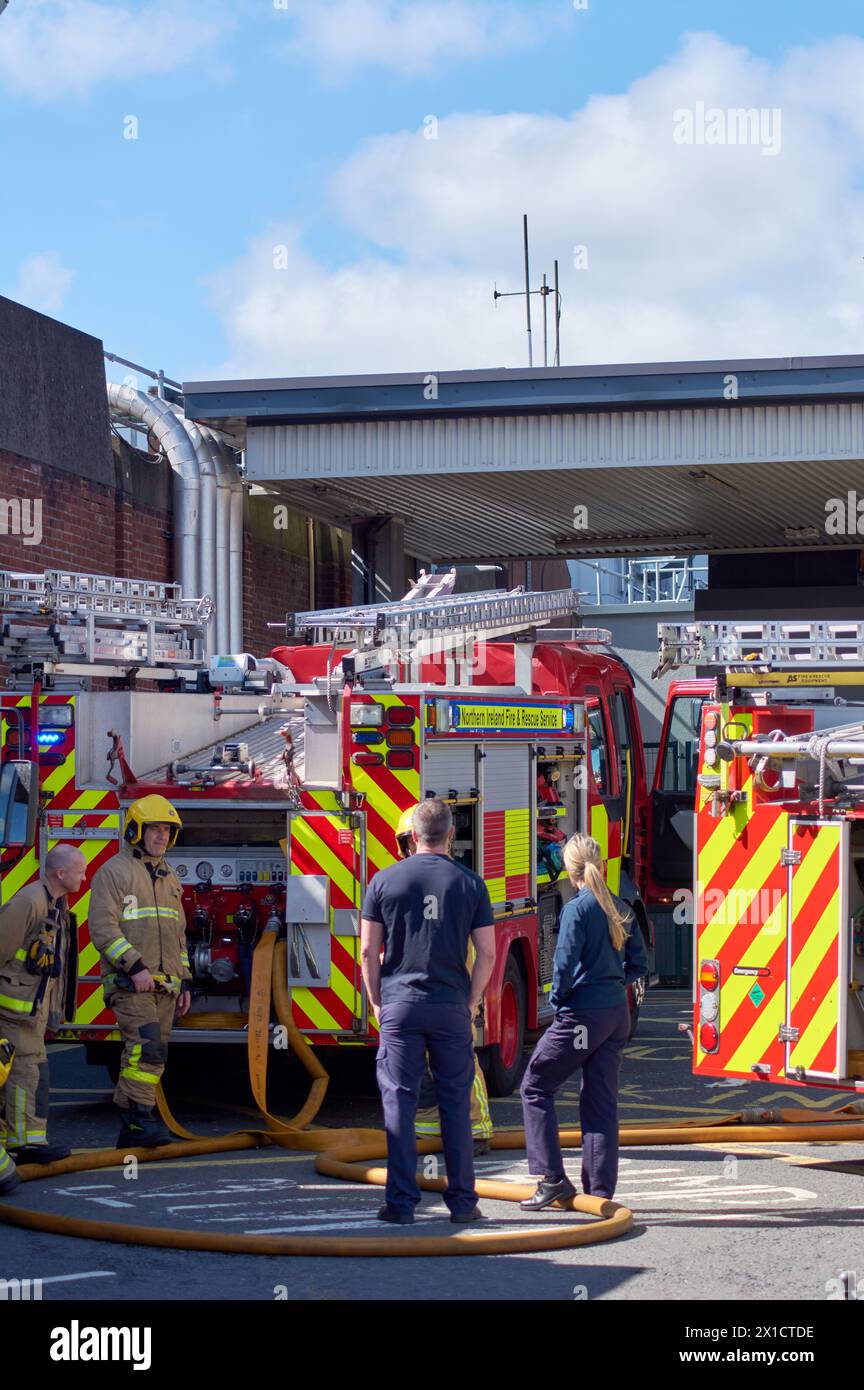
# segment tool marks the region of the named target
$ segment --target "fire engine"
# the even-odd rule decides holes
[[[693,896],[695,921],[693,1063],[696,1074],[864,1092],[864,723],[838,721],[844,701],[833,690],[864,686],[864,623],[853,621],[747,621],[661,625],[659,671],[690,663],[716,669],[702,713],[697,768]],[[701,700],[704,687],[696,682],[691,693]],[[863,702],[860,690],[849,706]]]
[[[139,796],[160,792],[178,806],[185,829],[168,856],[183,884],[195,1003],[174,1039],[244,1043],[252,951],[264,927],[277,921],[285,934],[294,1020],[312,1045],[371,1045],[377,1035],[359,964],[360,909],[368,882],[398,856],[395,829],[402,811],[425,797],[441,796],[452,808],[456,826],[455,858],[485,877],[496,913],[497,960],[480,1019],[478,1044],[493,1094],[507,1094],[516,1084],[525,1034],[549,1022],[553,954],[560,909],[573,892],[562,866],[561,846],[575,830],[588,831],[602,844],[611,889],[631,903],[650,949],[653,934],[640,887],[647,882],[648,792],[633,678],[625,664],[606,651],[608,632],[576,627],[578,597],[573,591],[454,594],[455,574],[423,576],[404,601],[287,615],[283,639],[266,659],[207,653],[210,600],[183,599],[176,585],[48,570],[44,575],[0,573],[1,658],[12,674],[0,698],[0,748],[4,762],[31,763],[40,795],[38,837],[2,852],[2,901],[37,875],[43,854],[61,839],[76,843],[95,870],[118,849],[124,808]],[[91,1062],[111,1064],[118,1035],[99,986],[97,954],[87,933],[88,889],[76,900],[82,976],[76,1018],[61,1036],[85,1041]],[[634,1023],[645,981],[630,992]]]

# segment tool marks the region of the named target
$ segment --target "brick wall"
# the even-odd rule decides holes
[[[109,487],[0,450],[0,505],[0,533],[0,568],[36,571],[56,567],[92,572],[168,580],[172,578],[171,513],[124,494],[120,487]],[[24,507],[21,516],[26,534],[14,534],[18,512],[9,508],[9,502],[41,507],[41,526],[34,525],[40,513]]]

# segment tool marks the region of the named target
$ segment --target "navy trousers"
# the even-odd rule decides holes
[[[554,1101],[555,1093],[581,1068],[580,1114],[582,1137],[582,1190],[589,1194],[612,1199],[618,1176],[618,1080],[622,1050],[628,1039],[630,1024],[627,1002],[612,1008],[559,1010],[551,1026],[540,1039],[529,1062],[521,1088],[529,1172],[560,1179],[564,1172]]]
[[[437,1089],[447,1183],[444,1200],[451,1213],[470,1211],[477,1203],[474,1174],[470,1108],[474,1069],[473,1033],[468,1005],[410,1001],[382,1006],[380,1020],[380,1043],[377,1059],[377,1077],[383,1103],[388,1155],[386,1203],[399,1211],[412,1211],[422,1198],[416,1177],[417,1151],[414,1125],[426,1054]]]

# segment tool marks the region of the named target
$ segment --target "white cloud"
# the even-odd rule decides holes
[[[108,80],[124,83],[139,76],[171,72],[207,50],[227,28],[222,4],[190,7],[189,0],[138,4],[100,3],[96,0],[26,0],[9,8],[0,25],[0,79],[10,90],[41,99],[83,95],[96,83]]]
[[[293,17],[297,25],[288,50],[313,62],[330,75],[339,75],[356,66],[369,65],[391,68],[405,74],[426,73],[446,59],[456,63],[535,46],[543,37],[553,13],[539,0],[526,7],[511,0],[280,0],[277,7]]]
[[[17,282],[10,291],[10,298],[35,310],[49,314],[55,314],[61,310],[75,273],[63,265],[60,255],[55,251],[33,253],[19,266]]]
[[[300,229],[268,228],[210,286],[230,344],[224,375],[413,370],[522,365],[526,360],[522,305],[512,298],[492,307],[492,285],[515,291],[521,284],[521,213],[531,215],[533,284],[560,257],[563,295],[562,358],[565,363],[853,352],[864,347],[864,121],[859,100],[864,42],[848,37],[797,50],[773,66],[710,34],[690,35],[676,55],[619,95],[594,97],[568,118],[531,114],[455,115],[441,120],[437,140],[427,140],[419,130],[371,140],[343,165],[330,190],[336,216],[369,244],[364,258],[334,269],[304,250]],[[780,152],[768,158],[759,146],[675,144],[675,113],[702,104],[721,109],[752,107],[780,110]],[[288,269],[274,269],[273,245],[286,242]],[[538,300],[534,300],[535,364],[541,360]],[[588,269],[576,269],[573,248],[587,247]]]

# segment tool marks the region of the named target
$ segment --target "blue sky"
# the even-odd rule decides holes
[[[516,300],[492,307],[492,283],[518,288],[522,213],[531,215],[534,276],[562,260],[564,361],[863,350],[864,236],[862,201],[864,50],[861,0],[661,0],[590,0],[583,10],[561,0],[284,0],[139,0],[12,0],[0,17],[0,168],[7,212],[0,224],[0,290],[102,338],[107,348],[178,377],[523,365],[524,343]],[[670,136],[673,111],[699,103],[783,111],[783,150],[680,148]],[[435,142],[421,134],[429,115],[440,123]],[[577,270],[573,249],[585,245],[590,265]]]

